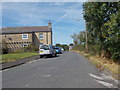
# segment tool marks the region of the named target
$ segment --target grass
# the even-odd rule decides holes
[[[98,69],[99,71],[100,69],[100,71],[105,69],[109,70],[112,74],[112,77],[118,79],[120,77],[120,73],[118,69],[120,68],[120,64],[116,63],[111,59],[107,60],[109,59],[104,58],[100,58],[100,56],[93,56],[84,52],[76,51],[79,53],[83,55],[88,58],[89,61],[95,65]]]
[[[16,53],[6,54],[0,55],[0,63],[3,63],[15,61],[21,59],[33,56],[38,55],[38,53],[34,52],[27,52],[23,53]]]

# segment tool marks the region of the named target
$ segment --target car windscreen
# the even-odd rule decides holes
[[[42,45],[40,48],[40,49],[49,50],[49,46],[45,45]]]
[[[58,47],[54,47],[54,49],[61,49]]]
[[[60,49],[58,48],[53,48],[56,49]]]

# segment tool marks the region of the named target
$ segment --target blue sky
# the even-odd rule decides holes
[[[80,31],[85,30],[85,25],[82,13],[83,13],[83,9],[82,6],[83,2],[3,2],[2,5],[2,27],[9,27],[26,26],[47,26],[49,19],[52,23],[53,35],[53,44],[59,43],[64,44],[69,44],[73,42],[71,35],[75,33],[79,33]],[[76,20],[80,20],[79,22]]]

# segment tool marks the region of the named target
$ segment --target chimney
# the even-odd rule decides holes
[[[51,25],[50,19],[48,23],[49,28],[52,28],[52,23]]]

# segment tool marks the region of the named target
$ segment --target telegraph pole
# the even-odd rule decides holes
[[[88,50],[88,42],[87,31],[87,26],[86,28],[87,24],[85,21],[85,29],[86,41],[86,45],[85,45],[87,52]]]
[[[86,28],[87,24],[85,20],[85,38],[86,42],[85,47],[88,52],[88,43],[87,30],[87,26]],[[81,20],[76,20],[79,22]]]

